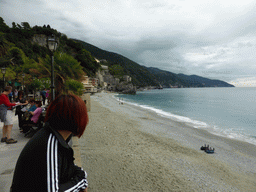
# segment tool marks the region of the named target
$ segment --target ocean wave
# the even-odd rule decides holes
[[[203,129],[207,131],[212,134],[219,136],[228,138],[233,139],[235,139],[246,142],[256,145],[256,137],[244,134],[243,129],[239,130],[230,128],[226,129],[221,128],[215,125],[210,125],[204,122],[192,119],[188,117],[178,115],[168,112],[161,110],[163,109],[158,109],[154,107],[147,105],[140,104],[133,101],[132,102],[123,98],[119,100],[118,94],[113,96],[116,100],[125,103],[151,111],[162,117],[170,119],[179,122],[185,123],[197,129]]]
[[[246,142],[252,144],[256,145],[256,137],[254,137],[248,134],[245,134],[243,131],[243,129],[240,130],[231,128],[225,129],[223,129],[217,126],[213,126],[213,128],[208,130],[209,132],[218,136],[224,137],[232,139],[234,139]]]
[[[126,100],[122,100],[122,102],[139,107],[141,107],[141,108],[155,112],[159,116],[171,119],[175,121],[181,122],[188,123],[194,127],[195,128],[203,128],[208,126],[207,123],[195,120],[192,119],[187,117],[174,114],[173,114],[169,112],[164,111],[151,106],[139,104],[134,102],[131,102]],[[114,97],[118,102],[119,100],[116,96],[118,95],[114,95]]]

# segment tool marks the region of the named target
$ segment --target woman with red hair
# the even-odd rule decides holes
[[[87,124],[88,124],[88,117],[85,103],[80,97],[73,95],[62,95],[53,100],[47,110],[45,120],[45,127],[37,132],[26,145],[22,151],[17,162],[13,178],[13,181],[11,189],[13,192],[18,191],[46,191],[50,192],[55,191],[86,191],[88,185],[86,172],[81,168],[74,164],[73,149],[68,144],[69,141],[72,135],[77,136],[80,138],[83,134]]]

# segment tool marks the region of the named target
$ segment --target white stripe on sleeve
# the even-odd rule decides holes
[[[58,151],[57,153],[58,149],[58,142],[56,138],[55,143],[55,175],[56,187],[56,191],[60,190],[59,189],[59,186],[58,181],[59,183],[58,178]]]
[[[50,171],[51,173],[50,166],[50,148],[51,144],[52,134],[50,134],[49,137],[47,145],[47,188],[49,192],[51,191],[50,178]]]
[[[57,152],[58,148],[58,142],[55,136],[51,133],[48,140],[47,149],[47,186],[48,192],[56,192],[59,190],[58,183],[58,156]]]

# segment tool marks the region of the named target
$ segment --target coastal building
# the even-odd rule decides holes
[[[98,79],[98,84],[102,90],[115,91],[134,90],[134,88],[131,83],[132,79],[129,75],[125,75],[121,77],[122,81],[120,81],[120,79],[110,74],[109,69],[107,65],[101,65],[101,67],[96,73],[96,79]],[[103,59],[104,60],[98,60],[96,57],[95,60],[100,63],[106,63],[107,61]],[[91,84],[95,86],[93,83],[93,78]]]
[[[115,83],[116,85],[120,83],[120,79],[119,78],[115,78]]]
[[[84,86],[84,93],[96,93],[97,91],[97,87],[92,84],[92,82],[91,78],[90,78],[87,76],[85,76],[84,80],[82,82]],[[94,82],[95,84],[95,81]]]
[[[124,75],[123,78],[125,82],[131,82],[132,80],[133,79],[129,76],[128,75]]]
[[[97,88],[93,87],[95,86],[89,85],[84,85],[84,93],[97,93]]]
[[[96,58],[94,58],[97,63],[101,63],[99,62],[101,61]]]
[[[109,66],[101,65],[101,69],[99,69],[96,73],[96,77],[98,80],[98,85],[102,88],[100,89],[106,90],[107,88],[107,84],[104,80],[104,76],[107,74],[109,74],[108,67]],[[96,61],[99,62],[100,62],[99,60],[95,58]]]
[[[97,78],[90,78],[89,82],[95,87],[99,87],[98,86],[99,79]]]
[[[107,60],[106,59],[102,59],[101,61],[100,59],[100,63],[107,63]]]

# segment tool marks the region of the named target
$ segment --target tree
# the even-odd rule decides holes
[[[65,53],[61,53],[55,52],[54,56],[55,64],[55,68],[58,73],[65,79],[70,78],[81,80],[82,77],[83,79],[84,74],[83,69],[79,62],[73,57],[72,56]]]
[[[72,79],[68,79],[65,83],[65,87],[66,89],[64,90],[68,90],[67,93],[72,93],[78,95],[82,95],[84,87],[82,83],[78,81]]]
[[[84,71],[90,76],[93,76],[97,71],[100,67],[100,64],[96,62],[96,61],[91,54],[91,53],[84,49],[83,49],[78,52],[78,54],[74,57],[82,64],[80,65],[84,67]]]
[[[17,27],[15,22],[12,22],[12,29],[18,28]]]
[[[54,55],[54,71],[56,78],[55,86],[56,88],[56,95],[60,94],[64,91],[65,87],[65,81],[68,79],[82,80],[83,79],[85,74],[82,67],[79,62],[70,55],[63,53],[55,52]],[[48,55],[45,60],[41,59],[39,63],[40,71],[42,75],[42,77],[46,77],[51,75],[51,59]]]
[[[28,22],[22,22],[21,24],[24,30],[31,30],[31,28]]]
[[[34,82],[33,77],[39,80],[42,79],[50,79],[51,73],[51,62],[50,51],[46,48],[37,44],[33,44],[31,37],[35,34],[42,34],[47,36],[53,34],[59,38],[58,52],[54,52],[54,69],[56,93],[61,93],[68,85],[75,93],[78,90],[73,87],[82,86],[78,82],[84,78],[85,72],[92,77],[100,66],[95,60],[90,53],[83,48],[81,44],[69,38],[64,34],[62,34],[56,30],[51,28],[50,25],[38,26],[31,27],[28,22],[23,22],[20,24],[13,22],[11,29],[5,24],[3,19],[0,16],[0,65],[8,67],[8,74],[11,74],[10,78],[19,81],[23,81],[22,74],[25,73],[24,81],[27,86]],[[69,84],[65,84],[68,80]]]
[[[116,77],[120,78],[124,75],[125,75],[123,67],[119,65],[113,65],[109,67],[109,69],[110,73]]]
[[[2,17],[0,17],[0,31],[5,33],[8,32],[9,32],[9,28],[5,23]]]
[[[12,61],[14,64],[19,66],[24,64],[23,58],[24,60],[25,56],[24,52],[20,49],[16,47],[13,47],[9,49],[10,58],[12,58]]]
[[[0,32],[0,57],[5,57],[7,55],[9,47],[8,42],[4,37],[4,33]]]

